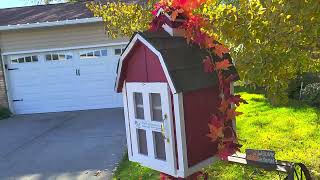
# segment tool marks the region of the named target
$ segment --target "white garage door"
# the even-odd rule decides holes
[[[106,47],[104,48],[85,49],[68,51],[61,51],[21,55],[17,56],[11,56],[7,58],[7,73],[9,89],[9,94],[11,98],[13,111],[17,114],[39,113],[94,109],[122,107],[122,99],[121,94],[114,93],[114,85],[116,77],[116,69],[119,56],[122,50],[121,47]]]

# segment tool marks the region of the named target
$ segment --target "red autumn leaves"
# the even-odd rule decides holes
[[[233,74],[227,77],[223,75],[232,65],[228,59],[225,59],[221,61],[214,62],[208,55],[203,61],[203,68],[206,73],[216,73],[218,77],[219,82],[220,98],[220,105],[217,113],[212,115],[208,124],[209,128],[209,132],[207,135],[213,143],[217,143],[218,147],[218,154],[221,159],[227,159],[228,156],[238,151],[241,146],[238,142],[235,132],[233,129],[232,122],[236,116],[243,114],[236,111],[236,107],[240,105],[240,103],[248,103],[239,96],[241,95],[235,95],[231,94],[230,89],[230,84],[234,78]],[[225,52],[221,52],[220,56],[217,54],[221,59]],[[222,47],[220,50],[225,51]],[[232,106],[233,103],[236,106]]]
[[[185,29],[185,37],[188,43],[192,42],[200,47],[208,50],[208,56],[203,61],[203,70],[207,73],[216,74],[219,82],[220,98],[220,104],[215,114],[212,114],[208,124],[209,130],[207,137],[218,146],[218,152],[217,152],[221,159],[225,159],[230,155],[238,151],[241,146],[238,143],[237,137],[233,128],[232,123],[236,116],[240,115],[241,113],[236,111],[237,106],[241,103],[247,103],[238,95],[234,95],[230,93],[230,83],[235,79],[234,75],[226,76],[224,72],[229,70],[229,68],[234,65],[229,60],[224,58],[224,55],[230,51],[223,45],[216,42],[216,38],[203,30],[210,22],[202,16],[198,14],[193,14],[193,11],[200,7],[200,6],[208,0],[160,0],[155,6],[155,10],[151,13],[154,15],[154,19],[151,25],[151,29],[156,30],[160,28],[165,22],[166,16],[157,14],[161,8],[164,12],[164,13],[171,14],[171,20],[175,21],[181,15],[186,21],[178,28]],[[214,62],[211,56],[213,52],[221,61]]]
[[[214,63],[212,61],[210,57],[208,55],[203,61],[203,68],[206,73],[213,73],[214,71],[221,70],[226,70],[231,66],[232,66],[229,61],[230,60],[226,59],[222,61]]]

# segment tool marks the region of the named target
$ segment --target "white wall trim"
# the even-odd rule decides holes
[[[172,93],[172,94],[176,94],[176,90],[173,84],[173,82],[170,76],[167,68],[165,64],[162,56],[160,52],[153,47],[149,42],[144,39],[141,35],[137,34],[136,34],[129,44],[128,46],[120,58],[119,66],[117,74],[116,86],[116,90],[118,88],[120,79],[119,79],[120,77],[122,66],[124,60],[127,56],[137,41],[138,40],[146,46],[154,53],[157,55],[160,61],[162,68],[164,72],[170,88]]]
[[[7,98],[9,109],[12,112],[10,113],[14,113],[14,109],[12,105],[11,96],[9,88],[9,81],[7,75],[7,71],[5,67],[6,62],[5,64],[6,59],[5,59],[6,57],[5,56],[1,54],[1,48],[0,50],[0,55],[2,58],[2,68],[4,77],[5,87]]]
[[[92,48],[103,47],[108,47],[110,46],[125,45],[129,43],[126,41],[122,42],[111,43],[103,44],[90,45],[84,46],[78,46],[68,47],[60,48],[42,49],[32,50],[24,51],[6,52],[2,53],[3,56],[10,55],[28,54],[33,53],[40,53],[44,52],[59,51],[71,50],[82,49]]]
[[[59,26],[70,25],[81,24],[99,22],[103,22],[103,19],[100,17],[91,17],[93,18],[76,19],[70,20],[66,20],[60,21],[35,23],[24,24],[10,25],[4,26],[0,26],[0,31],[16,30],[21,29],[28,29],[35,28],[50,27]]]
[[[184,110],[183,103],[183,96],[182,92],[177,94],[173,94],[174,107],[175,119],[176,137],[177,143],[178,163],[179,167],[177,173],[178,177],[186,177],[186,173],[188,168],[187,151],[186,141],[185,128]]]

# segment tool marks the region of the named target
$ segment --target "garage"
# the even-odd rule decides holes
[[[106,47],[88,48],[69,50],[61,50],[32,53],[33,52],[15,55],[9,55],[4,58],[6,66],[6,73],[9,96],[12,111],[16,114],[25,114],[82,110],[122,107],[122,96],[114,92],[114,87],[118,60],[124,46],[108,46]]]

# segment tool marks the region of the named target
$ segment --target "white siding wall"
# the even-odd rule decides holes
[[[74,25],[36,29],[14,30],[1,32],[0,37],[0,47],[3,53],[34,50],[49,49],[72,47],[92,45],[103,44],[118,42],[123,42],[127,39],[108,39],[105,33],[103,23],[92,23],[88,24]]]

